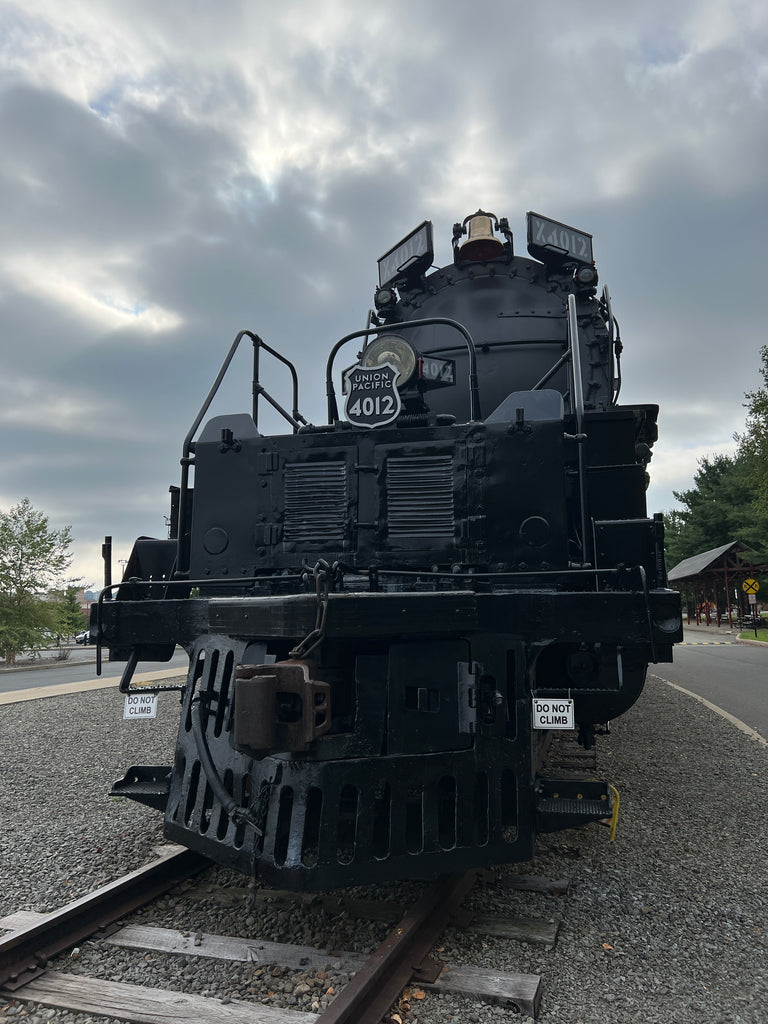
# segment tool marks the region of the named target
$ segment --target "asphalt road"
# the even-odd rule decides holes
[[[662,664],[649,666],[652,673],[695,693],[738,718],[768,740],[768,645],[758,646],[729,642],[733,639],[724,632],[719,636],[711,632],[686,630],[685,643],[675,647],[673,664]]]
[[[54,666],[0,672],[0,693],[86,681],[92,681],[98,678],[104,680],[112,678],[119,680],[124,668],[124,663],[120,662],[109,663],[106,659],[106,651],[102,667],[102,676],[96,677],[95,651],[90,659],[67,663],[58,663]],[[186,668],[188,661],[186,653],[178,648],[170,662],[143,662],[138,666],[137,673],[151,672]]]

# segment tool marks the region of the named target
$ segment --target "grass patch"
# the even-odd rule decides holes
[[[768,629],[762,628],[758,628],[756,637],[754,629],[743,630],[739,635],[739,639],[756,639],[761,641],[768,642]]]

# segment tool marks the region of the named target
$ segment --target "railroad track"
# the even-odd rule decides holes
[[[224,888],[219,890],[224,901],[303,903],[347,916],[389,921],[395,926],[371,956],[335,951],[331,954],[305,946],[133,924],[117,925],[117,921],[210,866],[203,857],[175,847],[151,864],[50,914],[20,912],[0,920],[0,928],[11,931],[0,939],[0,997],[76,1012],[94,1013],[139,1024],[155,1024],[158,1019],[264,1024],[379,1024],[407,985],[418,985],[416,989],[459,994],[514,1007],[533,1018],[538,1014],[541,998],[540,976],[446,965],[428,955],[449,923],[491,935],[554,946],[558,925],[529,919],[470,914],[460,904],[478,879],[478,871],[448,877],[426,888],[414,906],[404,907],[376,901],[259,890]],[[115,946],[157,954],[197,957],[269,967],[278,977],[285,971],[315,969],[321,976],[331,960],[334,970],[353,977],[320,1013],[234,999],[221,999],[85,976],[50,968],[53,957],[91,938]],[[504,880],[515,888],[563,893],[568,883],[514,877]],[[187,881],[178,899],[216,898],[217,886]]]

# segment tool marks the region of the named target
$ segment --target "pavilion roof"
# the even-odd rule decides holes
[[[761,572],[768,569],[768,563],[763,555],[759,554],[739,539],[719,547],[703,552],[681,561],[668,572],[668,580],[672,582],[681,580],[719,576],[727,569],[734,573]]]

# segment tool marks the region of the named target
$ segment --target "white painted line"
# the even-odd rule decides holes
[[[103,689],[118,686],[121,676],[112,676],[110,677],[18,690],[0,694],[0,705],[4,705],[32,700]],[[186,669],[178,670],[169,669],[152,672],[140,673],[132,681],[131,686],[137,686],[146,685],[157,679],[186,677]]]
[[[717,705],[695,693],[663,678],[654,674],[653,678],[663,682],[682,693],[693,698],[728,721],[750,738],[756,741],[763,746],[768,747],[768,741],[762,735],[738,718],[732,715]]]

